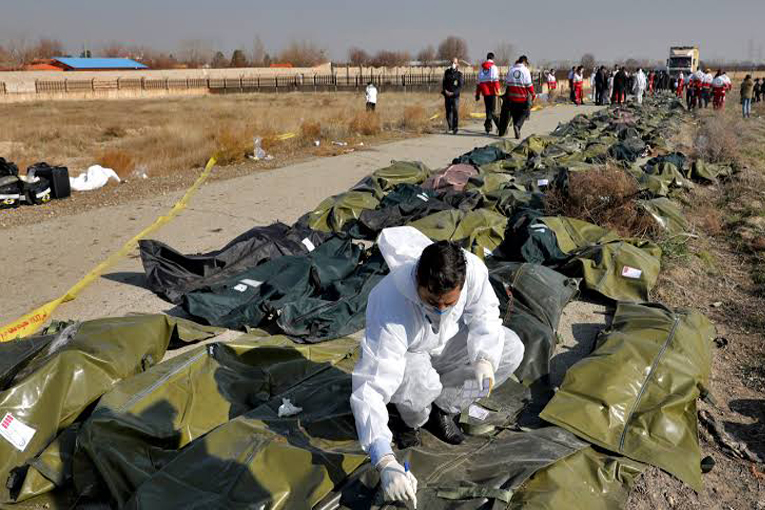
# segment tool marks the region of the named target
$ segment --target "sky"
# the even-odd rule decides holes
[[[381,0],[377,1],[311,0],[261,1],[229,0],[0,0],[0,45],[15,37],[33,41],[42,36],[62,40],[70,54],[111,41],[144,45],[171,52],[177,50],[183,40],[203,40],[228,55],[235,47],[250,50],[257,35],[272,55],[293,40],[309,40],[328,50],[330,58],[344,60],[351,45],[373,52],[383,49],[410,51],[413,55],[430,43],[435,47],[449,34],[466,39],[472,60],[481,58],[494,46],[506,42],[535,61],[577,60],[587,51],[602,61],[631,58],[666,59],[669,45],[699,45],[702,59],[765,61],[765,0],[576,0],[570,1],[548,0],[522,1],[512,0],[429,0],[425,1]]]

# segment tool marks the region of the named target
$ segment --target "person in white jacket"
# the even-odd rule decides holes
[[[393,436],[389,426],[388,403],[394,404],[402,420],[415,434],[413,445],[417,444],[419,428],[424,427],[446,443],[459,444],[464,438],[455,417],[472,403],[506,381],[520,365],[525,349],[516,333],[503,326],[499,309],[499,302],[489,281],[488,270],[479,258],[448,241],[434,243],[414,227],[396,227],[383,230],[377,243],[391,271],[371,292],[367,304],[365,336],[361,342],[360,357],[353,372],[351,404],[361,445],[370,455],[372,463],[380,472],[383,493],[389,501],[415,501],[418,481],[397,462],[391,447]]]
[[[366,107],[366,111],[370,111],[374,112],[376,109],[378,91],[374,83],[370,81],[367,86],[365,90]]]
[[[635,75],[633,94],[634,93],[638,104],[642,105],[643,101],[643,96],[647,87],[647,78],[645,74],[640,67]]]

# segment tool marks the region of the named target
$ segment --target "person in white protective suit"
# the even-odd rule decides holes
[[[638,104],[642,105],[643,101],[643,97],[647,86],[647,78],[645,74],[640,67],[635,75],[633,94],[634,93]]]
[[[388,403],[393,404],[414,439],[407,446],[419,444],[419,429],[423,427],[448,444],[459,444],[465,439],[455,419],[462,410],[506,381],[518,367],[523,359],[524,347],[516,333],[503,326],[499,309],[499,302],[489,281],[488,269],[478,257],[447,241],[433,242],[412,226],[383,229],[377,242],[391,272],[371,291],[367,304],[365,336],[361,342],[360,357],[353,372],[351,404],[361,445],[370,455],[372,463],[380,472],[383,493],[388,501],[416,501],[417,481],[395,458],[391,445],[393,435],[389,426]]]

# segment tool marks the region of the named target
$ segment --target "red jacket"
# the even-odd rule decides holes
[[[476,96],[482,95],[487,96],[495,96],[499,95],[501,87],[500,85],[499,70],[492,60],[487,60],[482,65],[478,75],[476,92]]]
[[[507,96],[511,102],[526,102],[530,96],[533,101],[536,96],[530,72],[524,64],[515,64],[508,72],[506,83],[507,87]]]

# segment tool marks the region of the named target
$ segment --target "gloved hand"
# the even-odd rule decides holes
[[[386,501],[410,501],[416,510],[417,504],[416,495],[418,486],[418,482],[411,472],[407,472],[403,466],[397,462],[393,455],[386,455],[377,463],[376,467],[380,473],[383,494]]]
[[[480,96],[481,95],[477,94],[475,96],[475,101],[479,101],[480,100]]]
[[[475,364],[474,368],[479,388],[482,390],[486,388],[488,383],[489,394],[490,394],[495,382],[495,376],[493,366],[488,360],[480,359]]]

